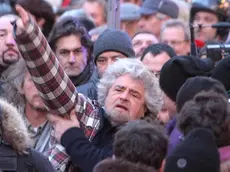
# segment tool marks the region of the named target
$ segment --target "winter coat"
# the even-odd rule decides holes
[[[88,82],[84,84],[77,87],[77,91],[80,93],[81,93],[85,96],[91,99],[92,100],[97,100],[97,85],[99,81],[99,77],[96,71],[97,70],[95,70],[92,76]]]
[[[2,148],[4,146],[9,149],[8,150],[12,149],[13,151],[10,152],[15,152],[18,162],[20,162],[26,164],[28,158],[24,158],[30,154],[30,159],[31,157],[30,161],[37,172],[53,172],[55,171],[50,163],[48,159],[41,154],[30,148],[30,144],[31,142],[26,126],[23,120],[22,116],[14,106],[3,99],[0,99],[0,114],[1,128],[3,135],[2,139],[3,143],[0,148],[0,150],[3,152],[7,150]],[[17,172],[21,172],[22,169],[17,169]],[[20,164],[16,166],[20,167]],[[5,156],[1,154],[1,156],[3,156],[4,157]],[[3,134],[6,133],[5,135]]]
[[[183,136],[182,134],[176,126],[176,117],[173,118],[173,119],[169,121],[168,125],[166,126],[168,137],[169,135],[168,147],[168,151],[167,155],[170,155],[172,151],[181,140]]]
[[[100,125],[99,129],[97,133],[91,142],[86,138],[84,132],[79,128],[75,127],[71,128],[64,133],[61,139],[61,144],[66,148],[66,152],[70,155],[72,161],[76,166],[81,163],[82,170],[85,172],[92,172],[93,169],[96,164],[102,160],[113,156],[112,149],[113,137],[117,130],[117,127],[112,126],[108,119],[104,116],[106,116],[105,111],[101,108],[99,109],[100,119]],[[85,157],[83,158],[77,158],[79,157]]]

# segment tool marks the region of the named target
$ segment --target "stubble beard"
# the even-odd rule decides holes
[[[112,109],[107,109],[105,108],[106,115],[109,120],[110,121],[112,125],[117,126],[122,125],[128,122],[130,119],[128,112],[124,113],[126,112],[120,112],[115,109],[111,108]]]

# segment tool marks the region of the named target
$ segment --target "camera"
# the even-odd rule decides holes
[[[206,47],[206,53],[207,57],[212,59],[215,63],[216,62],[228,56],[230,56],[230,44],[207,44]]]

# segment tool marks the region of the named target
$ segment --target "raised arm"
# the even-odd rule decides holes
[[[82,95],[78,95],[75,87],[71,81],[62,68],[59,62],[52,51],[45,38],[41,31],[34,21],[30,18],[28,13],[20,6],[16,4],[16,9],[20,16],[20,19],[17,20],[14,25],[14,33],[15,39],[17,43],[22,56],[26,62],[27,67],[39,92],[40,95],[43,99],[46,105],[53,114],[63,115],[67,114],[74,108],[76,109],[76,113],[80,121],[86,115],[88,115],[95,109],[93,105],[90,100],[86,98]],[[85,111],[87,108],[87,112]]]
[[[16,8],[21,18],[14,24],[15,39],[22,56],[25,60],[29,71],[38,90],[40,95],[43,99],[46,105],[52,113],[62,115],[67,114],[70,110],[74,108],[75,104],[76,95],[75,91],[75,87],[70,80],[63,70],[51,49],[48,44],[44,36],[39,28],[35,23],[29,16],[28,14],[21,6],[17,5]]]

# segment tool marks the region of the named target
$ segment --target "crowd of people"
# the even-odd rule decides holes
[[[230,40],[228,25],[230,18],[230,0],[124,0],[120,2],[120,29],[108,27],[110,7],[107,0],[2,0],[0,4],[0,157],[0,171],[33,172],[188,172],[230,172],[230,50],[226,48]],[[211,44],[214,48],[208,48]]]

